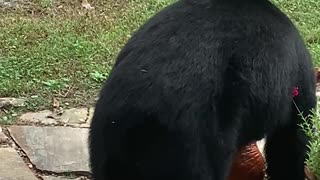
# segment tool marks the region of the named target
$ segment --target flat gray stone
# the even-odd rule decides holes
[[[64,123],[71,124],[81,124],[86,122],[88,115],[88,109],[86,108],[81,108],[79,109],[75,108],[71,108],[73,109],[68,109],[59,117],[59,121]]]
[[[0,180],[37,180],[37,179],[32,172],[26,165],[23,161],[22,159],[13,148],[0,148]]]
[[[24,114],[20,116],[19,121],[19,122],[28,123],[39,123],[45,125],[52,125],[65,124],[69,125],[73,127],[88,127],[90,124],[92,117],[93,113],[93,109],[83,108],[71,108],[73,109],[68,109],[63,112],[62,114],[48,110],[44,110],[39,112],[29,112]]]
[[[51,111],[47,110],[42,110],[44,111],[36,112],[29,112],[24,114],[20,116],[19,120],[20,122],[35,123],[39,123],[47,125],[53,125],[57,124],[57,121],[55,120],[55,116]]]
[[[14,107],[18,107],[25,106],[25,103],[26,99],[24,98],[11,98],[7,97],[9,98],[0,98],[0,108],[5,108],[13,106]]]
[[[9,130],[12,136],[19,145],[26,153],[31,161],[36,167],[41,170],[45,170],[55,172],[63,172],[78,171],[89,172],[89,164],[88,162],[89,158],[87,145],[88,129],[81,128],[59,127],[42,127],[20,126],[13,126],[9,128]]]

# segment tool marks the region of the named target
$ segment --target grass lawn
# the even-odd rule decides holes
[[[0,123],[13,123],[11,114],[31,110],[37,110],[50,107],[52,98],[56,97],[64,107],[67,102],[71,107],[86,106],[93,104],[102,83],[108,75],[117,54],[132,32],[137,28],[148,18],[164,6],[176,0],[90,0],[91,5],[96,9],[89,11],[82,8],[80,1],[58,0],[27,0],[20,2],[16,8],[0,7],[0,97],[28,97],[27,107],[20,109],[14,109],[0,115]],[[275,4],[287,13],[299,28],[311,51],[316,65],[320,65],[320,5],[319,0],[274,0]]]

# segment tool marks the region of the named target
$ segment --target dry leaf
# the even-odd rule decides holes
[[[56,109],[60,107],[60,104],[58,100],[54,97],[53,98],[53,105],[52,105],[54,109]]]
[[[88,10],[91,10],[95,8],[93,7],[89,4],[87,0],[82,0],[82,4],[81,2],[82,7],[83,7]]]

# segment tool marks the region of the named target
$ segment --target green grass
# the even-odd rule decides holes
[[[107,77],[111,69],[115,58],[121,47],[130,36],[133,31],[137,28],[149,17],[171,0],[162,1],[152,0],[124,0],[110,1],[98,0],[91,3],[95,7],[95,11],[88,11],[82,8],[79,1],[72,3],[65,1],[53,1],[43,0],[27,3],[16,9],[9,8],[0,10],[0,97],[13,96],[13,97],[38,95],[39,99],[36,104],[39,108],[29,107],[25,110],[37,110],[50,107],[52,97],[56,97],[63,102],[67,102],[73,106],[87,106],[93,103],[102,83]]]
[[[36,94],[39,98],[31,98],[28,106],[22,110],[17,111],[37,110],[50,107],[52,97],[58,98],[62,105],[66,102],[76,107],[92,105],[103,81],[107,78],[118,52],[132,33],[136,29],[147,19],[163,7],[176,0],[95,0],[89,1],[95,9],[91,12],[82,8],[80,1],[54,0],[28,0],[14,8],[0,8],[0,97],[10,96],[15,97],[29,97]],[[275,4],[285,11],[292,19],[301,31],[311,51],[316,65],[320,65],[320,3],[315,0],[275,0]]]
[[[273,0],[274,4],[278,6],[282,11],[288,15],[295,24],[300,31],[308,47],[311,52],[314,62],[315,66],[320,66],[320,4],[319,0]]]

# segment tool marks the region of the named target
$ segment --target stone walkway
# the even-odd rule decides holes
[[[90,179],[90,173],[88,161],[88,152],[87,143],[88,129],[93,112],[93,108],[81,108],[79,109],[70,109],[58,112],[54,112],[46,110],[35,113],[26,113],[19,117],[16,125],[0,128],[0,180],[36,180],[40,179],[47,180],[67,180],[69,179],[84,180]],[[0,105],[1,107],[1,98]]]
[[[67,179],[85,180],[90,179],[90,173],[88,161],[89,158],[87,144],[88,129],[94,110],[93,108],[81,108],[79,109],[70,109],[63,111],[53,111],[46,110],[34,113],[32,112],[21,115],[15,125],[7,127],[2,127],[0,133],[0,180],[35,180],[39,179],[48,180],[69,180]],[[0,97],[0,107],[10,104],[18,106],[23,104],[23,101],[12,100],[8,103],[4,103]],[[262,141],[258,143],[259,149],[263,148],[264,142]]]
[[[66,110],[56,109],[53,111],[46,110],[38,112],[31,112],[21,115],[18,119],[16,125],[5,127],[0,127],[0,180],[69,180],[73,179],[78,180],[86,180],[90,179],[90,171],[88,162],[89,158],[87,145],[88,129],[90,125],[90,121],[94,112],[93,108],[74,108]],[[13,106],[15,107],[24,106],[24,99],[6,98],[0,98],[0,110]],[[264,145],[264,140],[256,142],[261,152]],[[318,98],[320,94],[317,91]]]

